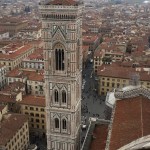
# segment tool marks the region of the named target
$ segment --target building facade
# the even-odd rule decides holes
[[[39,6],[41,14],[42,20],[42,37],[44,41],[44,56],[45,64],[44,68],[45,72],[46,105],[47,137],[47,149],[50,150],[80,150],[80,138],[81,104],[81,87],[82,57],[82,32],[81,34],[82,16],[83,4],[73,0],[62,0],[64,1],[56,0],[46,2],[41,2],[40,6]]]
[[[37,96],[43,96],[45,95],[44,80],[43,70],[39,71],[38,71],[34,69],[19,69],[17,68],[11,71],[7,74],[7,79],[8,85],[13,83],[14,82],[19,82],[17,81],[24,83],[26,86],[26,93],[29,94]]]
[[[1,126],[0,143],[0,149],[3,150],[26,150],[29,145],[29,133],[28,120],[27,116],[19,114],[15,114],[8,113],[3,114],[1,122],[0,120]]]
[[[31,135],[34,136],[45,138],[46,133],[46,129],[45,112],[45,99],[44,95],[42,98],[42,96],[36,97],[37,96],[27,95],[29,96],[24,96],[22,101],[20,103],[20,110],[21,114],[28,115],[29,123],[29,130]]]
[[[25,68],[29,68],[33,69],[40,70],[44,69],[44,64],[43,53],[43,49],[40,48],[40,49],[35,50],[34,52],[22,61],[22,67]]]
[[[140,84],[146,87],[146,88],[150,88],[150,75],[149,71],[144,71],[143,72],[144,68],[140,69],[141,68],[124,67],[121,66],[119,67],[109,65],[105,65],[98,69],[98,73],[97,74],[99,79],[98,82],[98,91],[99,95],[107,95],[107,92],[110,92],[114,90],[114,89],[126,87],[126,86],[130,85],[131,81],[134,80],[136,81],[138,79]]]
[[[0,51],[0,63],[1,65],[5,65],[7,67],[7,71],[10,71],[15,68],[20,67],[21,67],[22,63],[21,65],[23,59],[27,57],[32,53],[33,53],[35,49],[34,48],[31,44],[28,44],[24,45],[19,43],[15,43],[15,44],[12,43],[8,45],[1,48]]]
[[[8,34],[11,36],[12,36],[24,28],[28,26],[28,21],[25,20],[21,21],[15,18],[11,18],[3,19],[3,17],[0,21],[0,28],[5,31],[10,33]]]

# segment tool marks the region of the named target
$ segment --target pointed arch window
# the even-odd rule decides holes
[[[57,118],[55,118],[55,128],[58,129],[59,127],[59,119]]]
[[[66,130],[67,128],[67,123],[66,119],[63,119],[62,122],[62,129]]]
[[[63,90],[62,93],[62,103],[66,103],[67,99],[66,101],[66,91]]]
[[[59,102],[58,95],[58,91],[56,90],[55,89],[54,96],[55,103],[58,103]]]
[[[55,60],[56,70],[60,70],[63,71],[64,69],[64,49],[56,49],[55,52]]]

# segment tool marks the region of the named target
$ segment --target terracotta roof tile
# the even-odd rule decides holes
[[[142,96],[138,96],[140,97],[129,98],[121,100],[116,101],[116,104],[114,117],[113,121],[111,134],[110,145],[109,149],[111,150],[115,150],[135,140],[139,138],[150,134],[150,118],[149,120],[150,113],[150,109],[149,111],[150,105],[150,100],[147,98]]]
[[[114,65],[103,65],[103,70],[102,67],[99,67],[98,70],[97,75],[101,76],[110,77],[117,78],[130,79],[132,74],[139,74],[141,82],[142,81],[150,81],[150,75],[147,71],[143,71],[143,69],[141,68],[138,69],[141,71],[139,71],[134,68],[130,67],[126,67]]]
[[[43,53],[43,49],[39,49],[35,51],[26,58],[25,57],[24,61],[27,60],[36,60],[34,59],[39,60],[43,60],[44,61]]]
[[[16,82],[10,83],[10,84],[5,86],[4,89],[1,90],[0,93],[9,93],[7,94],[14,93],[18,93],[23,92],[22,89],[24,88],[25,90],[25,83],[23,83],[19,81],[14,81]]]
[[[98,40],[98,36],[94,35],[85,35],[87,36],[83,36],[82,40],[83,38],[83,42],[93,43],[94,42]]]
[[[19,114],[5,114],[7,115],[3,115],[5,116],[3,117],[7,119],[3,119],[1,123],[0,140],[0,145],[4,145],[7,144],[8,141],[12,138],[13,138],[13,137],[19,129],[23,126],[25,122],[27,122],[28,119],[27,116]]]
[[[45,107],[45,97],[43,96],[37,96],[27,95],[29,96],[24,96],[22,101],[20,101],[20,104],[29,105],[37,106],[41,107]]]
[[[9,95],[6,95],[0,94],[0,103],[15,103],[16,102],[15,98]]]
[[[23,69],[15,68],[17,69],[15,69],[11,71],[7,74],[7,77],[22,78],[26,78],[27,76],[28,80],[43,82],[44,80],[44,74],[43,76],[44,71],[42,70],[38,72],[35,71],[37,70],[31,70],[25,69],[27,70]]]
[[[99,124],[101,125],[96,125],[95,130],[94,128],[93,137],[94,135],[95,139],[93,139],[90,145],[90,150],[105,150],[106,143],[108,130],[108,125],[106,124]]]
[[[4,60],[7,59],[5,60],[10,59],[15,59],[19,56],[26,52],[27,51],[33,48],[33,46],[31,45],[26,45],[22,46],[21,48],[21,46],[18,48],[19,49],[14,52],[9,54],[4,54],[0,53],[0,59],[2,60]],[[11,50],[10,48],[9,52]]]

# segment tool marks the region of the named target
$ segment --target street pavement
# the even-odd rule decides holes
[[[97,92],[98,91],[97,86],[97,82],[99,81],[95,80],[95,76],[94,76],[92,67],[93,65],[89,63],[87,67],[83,72],[83,83],[85,82],[84,89],[83,88],[83,84],[82,86],[82,115],[88,117],[86,118],[93,117],[104,118],[104,109],[105,107],[104,98],[100,97]]]
[[[82,126],[85,125],[88,127],[89,123],[89,117],[95,117],[100,119],[104,119],[104,112],[105,106],[104,97],[99,96],[97,92],[98,90],[98,84],[96,79],[95,81],[95,76],[93,72],[93,64],[89,62],[88,62],[87,66],[83,71],[83,75],[82,92],[82,108],[81,113],[82,111],[82,118],[81,116],[82,122]],[[83,141],[86,133],[86,130],[82,130],[81,135],[81,145]]]

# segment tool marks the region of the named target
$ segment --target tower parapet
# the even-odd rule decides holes
[[[41,18],[43,19],[47,19],[45,20],[49,19],[64,20],[68,20],[77,19],[78,17],[82,17],[83,5],[83,3],[79,2],[77,2],[73,1],[73,3],[69,3],[69,4],[62,0],[59,4],[58,2],[54,0],[55,1],[51,1],[46,3],[45,2],[40,4],[39,7],[41,14]]]

